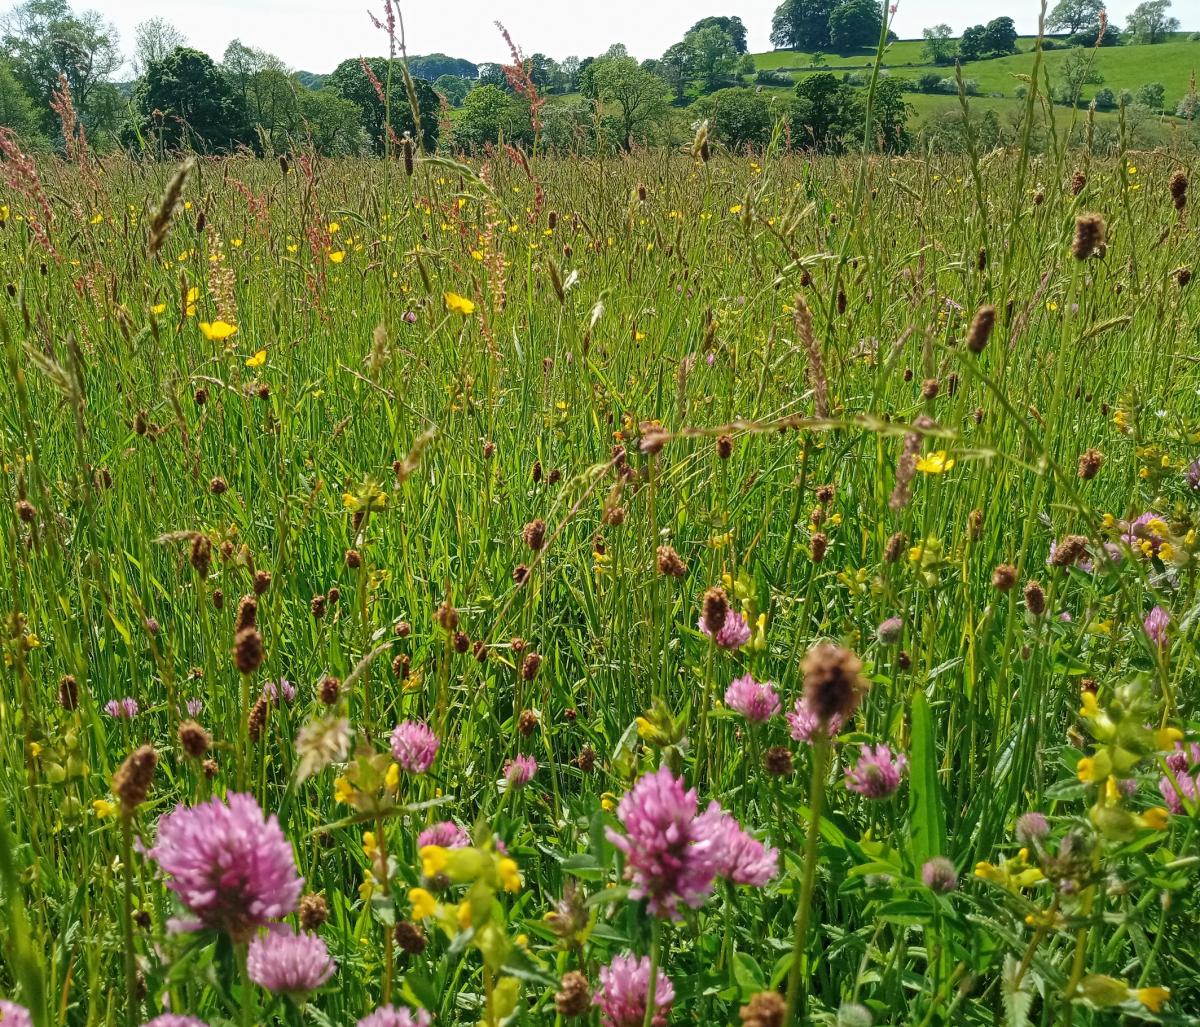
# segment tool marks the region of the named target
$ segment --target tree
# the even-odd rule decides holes
[[[683,101],[688,85],[694,77],[694,51],[686,42],[682,41],[674,44],[665,51],[659,63],[658,73],[672,90],[678,104]]]
[[[1155,44],[1161,42],[1171,34],[1179,29],[1179,20],[1166,14],[1170,7],[1170,0],[1145,0],[1132,10],[1127,20],[1126,31],[1136,43]]]
[[[683,42],[692,53],[692,74],[700,80],[704,92],[712,92],[735,75],[738,67],[738,54],[728,33],[714,24],[688,33]]]
[[[860,48],[877,46],[882,28],[881,6],[873,0],[846,0],[833,9],[829,16],[829,39],[832,49],[843,53]]]
[[[925,28],[922,33],[925,40],[921,55],[930,63],[937,64],[949,64],[955,56],[956,48],[951,27],[943,22],[934,26]]]
[[[1153,111],[1162,111],[1165,106],[1165,86],[1158,82],[1150,82],[1142,85],[1135,94],[1134,102]]]
[[[488,62],[478,65],[479,72],[477,81],[477,85],[492,85],[512,93],[512,88],[501,64]]]
[[[350,156],[365,152],[368,144],[362,125],[362,111],[356,104],[342,97],[333,88],[323,88],[319,90],[302,90],[299,95],[299,111],[302,124],[317,151],[325,156]]]
[[[627,56],[606,56],[595,61],[591,67],[593,82],[597,97],[611,113],[609,124],[618,144],[628,152],[636,139],[644,139],[666,113],[667,96],[663,82],[659,77],[641,68],[634,59]]]
[[[887,79],[881,79],[877,82],[872,110],[872,130],[874,137],[872,141],[877,149],[883,152],[896,153],[907,151],[911,142],[907,127],[909,116],[913,111],[912,106],[905,100],[900,83]]]
[[[701,108],[709,120],[711,134],[723,145],[732,151],[741,151],[749,147],[761,149],[770,141],[775,119],[771,104],[765,96],[757,90],[741,87],[720,89],[701,101]]]
[[[393,60],[390,67],[390,94],[387,93],[389,82],[389,58],[378,57],[366,59],[352,58],[340,63],[329,77],[328,85],[344,98],[356,104],[363,111],[363,123],[376,153],[392,151],[397,140],[407,133],[415,136],[416,128],[403,83],[399,60]],[[440,102],[436,92],[428,82],[419,79],[414,81],[423,144],[426,151],[432,152],[436,149],[439,127]],[[390,101],[387,109],[371,79],[372,75]],[[390,121],[385,124],[385,116],[390,110]],[[370,74],[363,67],[364,62]]]
[[[812,51],[825,48],[829,45],[829,16],[837,0],[783,0],[773,16],[771,42],[776,48]]]
[[[1105,8],[1104,0],[1059,0],[1050,13],[1047,19],[1047,26],[1050,31],[1069,35],[1073,35],[1093,26],[1098,26],[1100,12]]]
[[[492,85],[483,85],[472,90],[464,100],[462,116],[455,126],[455,140],[469,148],[476,148],[502,140],[509,143],[523,144],[532,142],[533,134],[528,104],[519,98]]]
[[[986,51],[985,40],[986,28],[982,25],[976,25],[968,28],[964,31],[960,39],[958,49],[961,60],[967,62],[977,60],[983,57]]]
[[[11,129],[25,140],[37,140],[40,135],[39,120],[32,101],[16,77],[7,61],[0,57],[0,125]]]
[[[545,105],[540,112],[542,126],[539,146],[543,149],[561,153],[581,152],[593,148],[595,141],[594,106],[586,100],[572,99]]]
[[[444,75],[451,75],[471,79],[479,76],[479,66],[468,60],[453,57],[440,53],[435,53],[429,55],[408,57],[408,67],[411,75],[415,78],[420,78],[432,82]]]
[[[828,71],[806,76],[797,86],[792,108],[793,138],[802,145],[806,143],[821,151],[842,152],[850,138],[861,133],[864,112],[858,91]]]
[[[570,93],[578,90],[581,62],[577,56],[568,56],[560,62],[559,69],[563,79],[563,91]]]
[[[248,140],[246,112],[222,73],[206,54],[188,47],[178,47],[163,58],[151,63],[135,91],[134,104],[142,137],[147,139],[152,132],[160,146],[170,151],[191,148],[204,151],[227,152]]]
[[[448,104],[454,108],[461,107],[471,88],[471,84],[466,79],[452,75],[441,75],[433,84],[435,91],[445,98]]]
[[[740,17],[726,17],[710,16],[701,19],[692,26],[688,33],[694,32],[709,26],[714,26],[725,32],[730,38],[738,54],[747,54],[748,46],[746,29]]]
[[[65,76],[76,108],[86,127],[91,130],[96,112],[92,97],[123,63],[116,31],[94,10],[75,16],[66,0],[28,0],[12,9],[3,19],[3,45],[17,79],[38,107],[43,128],[53,132],[55,117],[50,108],[51,97],[59,87],[60,76]]]
[[[177,28],[164,18],[154,17],[136,24],[135,31],[134,51],[131,63],[135,77],[140,78],[151,63],[162,59],[173,50],[186,44],[186,38]]]
[[[257,130],[265,151],[287,146],[288,139],[297,126],[300,114],[297,84],[281,60],[268,52],[246,46],[236,39],[229,43],[223,55],[221,69],[244,110],[251,127]]]
[[[1108,110],[1116,107],[1116,97],[1112,90],[1106,86],[1097,90],[1094,95],[1093,100],[1098,110]]]
[[[548,92],[558,72],[557,62],[542,53],[536,53],[527,59],[528,71],[532,82],[540,92]]]
[[[1060,66],[1060,83],[1055,92],[1056,98],[1062,102],[1075,104],[1081,94],[1082,88],[1085,84],[1099,84],[1104,81],[1103,76],[1099,71],[1095,61],[1093,52],[1078,46],[1070,52]]]
[[[1017,33],[1012,17],[1002,16],[989,21],[984,30],[983,45],[986,52],[995,55],[1005,55],[1017,52]]]

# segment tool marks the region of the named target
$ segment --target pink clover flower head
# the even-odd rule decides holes
[[[699,630],[714,641],[718,647],[729,650],[738,650],[751,639],[751,630],[742,614],[730,608],[726,613],[724,622],[714,637],[702,616],[698,624]]]
[[[844,725],[844,719],[836,712],[823,729],[817,714],[810,706],[805,696],[795,699],[793,711],[786,714],[790,735],[794,740],[810,744],[820,735],[830,738],[836,736]]]
[[[318,935],[308,933],[294,934],[290,927],[281,927],[258,936],[251,941],[247,956],[247,974],[253,982],[275,994],[302,996],[319,988],[329,980],[337,967],[330,957],[325,942]]]
[[[470,839],[464,830],[458,825],[451,821],[441,821],[422,831],[418,836],[417,843],[418,850],[431,845],[449,849],[465,847],[470,844]]]
[[[418,775],[426,773],[433,764],[440,746],[440,740],[426,723],[419,721],[403,721],[395,726],[391,738],[391,747],[392,753],[398,764],[407,772]]]
[[[760,724],[768,721],[780,712],[781,704],[772,682],[756,682],[750,673],[734,680],[726,690],[724,698],[725,704],[740,714],[752,723]]]
[[[907,766],[907,758],[902,754],[893,754],[887,745],[879,744],[873,748],[869,745],[863,745],[858,763],[846,772],[846,787],[870,799],[881,799],[892,795],[897,789]]]
[[[1143,626],[1146,636],[1159,648],[1165,647],[1167,643],[1167,629],[1170,623],[1170,614],[1162,607],[1157,605],[1144,617]]]
[[[110,700],[104,707],[106,713],[115,719],[122,720],[131,720],[139,714],[140,710],[138,702],[133,697],[126,697],[120,700]]]
[[[431,1016],[426,1010],[420,1009],[413,1012],[406,1007],[399,1007],[389,1005],[379,1007],[373,1013],[358,1021],[357,1027],[430,1027],[432,1020]]]
[[[230,792],[225,803],[215,797],[194,807],[179,807],[159,819],[157,842],[148,854],[171,879],[166,883],[198,921],[183,928],[209,927],[225,931],[238,941],[247,940],[258,928],[295,911],[304,882],[296,870],[292,848],[273,814],[266,818],[252,795]]]
[[[0,1000],[0,1023],[5,1027],[33,1027],[32,1017],[28,1009],[16,1003],[6,1000]]]
[[[511,787],[520,788],[528,784],[536,772],[537,768],[537,762],[533,757],[522,754],[505,763],[502,769],[503,778]]]
[[[650,983],[651,960],[647,957],[639,958],[631,954],[620,954],[599,971],[600,986],[593,998],[593,1002],[601,1011],[603,1027],[640,1027],[644,1024]],[[665,1027],[675,995],[674,987],[666,974],[658,970],[655,983],[654,1007],[651,1023],[656,1027]]]

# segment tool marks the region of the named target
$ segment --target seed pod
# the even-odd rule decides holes
[[[981,353],[989,340],[995,324],[995,307],[989,304],[980,307],[973,318],[966,336],[966,346],[970,352],[977,355]]]

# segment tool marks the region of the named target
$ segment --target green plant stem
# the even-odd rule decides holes
[[[803,962],[806,947],[814,885],[820,821],[823,812],[825,779],[830,753],[830,741],[818,733],[813,748],[812,773],[810,788],[810,819],[805,838],[803,874],[795,921],[791,965],[789,973],[787,993],[787,1010],[783,1023],[790,1024],[800,1022],[804,1013],[804,1000],[802,992]]]

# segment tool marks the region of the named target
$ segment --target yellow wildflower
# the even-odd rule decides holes
[[[1156,986],[1136,989],[1132,991],[1134,998],[1151,1011],[1156,1013],[1160,1011],[1163,1005],[1169,998],[1171,992],[1168,988]]]
[[[408,897],[414,919],[420,920],[434,915],[438,906],[432,894],[424,888],[417,887],[409,890]]]
[[[453,313],[457,313],[463,316],[469,316],[474,312],[475,306],[473,301],[465,297],[451,291],[447,291],[444,295],[444,299],[447,310]]]
[[[419,853],[421,860],[423,877],[434,877],[445,869],[449,861],[449,853],[447,849],[441,846],[433,845],[422,846]]]
[[[497,863],[497,871],[505,891],[518,892],[521,886],[521,878],[516,861],[506,856]]]
[[[245,360],[245,366],[250,367],[259,367],[266,363],[267,353],[266,349],[261,349]]]
[[[953,468],[956,461],[952,458],[948,458],[944,449],[927,454],[916,462],[916,471],[927,474],[941,474]]]
[[[209,341],[223,341],[233,336],[238,331],[237,327],[222,320],[211,322],[200,322],[201,331]]]
[[[116,810],[115,804],[104,799],[97,799],[92,802],[92,808],[95,814],[98,818],[103,819],[113,815]]]

